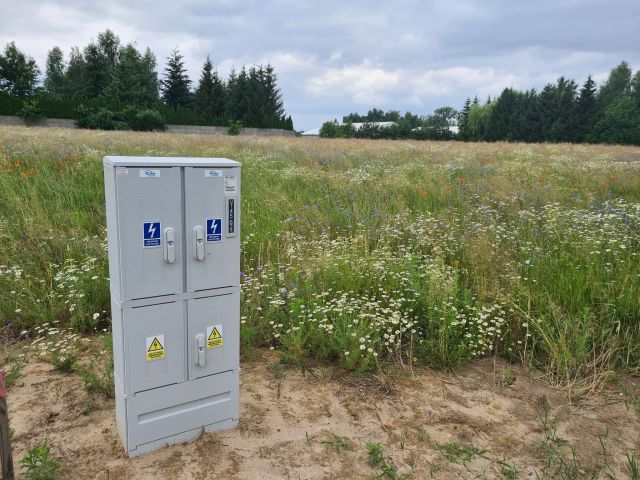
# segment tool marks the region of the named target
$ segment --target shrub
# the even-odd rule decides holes
[[[231,120],[230,119],[229,124],[228,134],[234,136],[239,134],[241,130],[242,126],[242,122],[238,120]]]
[[[121,119],[121,116],[105,108],[100,108],[94,112],[83,107],[77,108],[78,118],[76,121],[76,125],[80,128],[107,130],[126,130],[128,126],[126,122]]]
[[[42,109],[36,99],[31,98],[23,103],[22,107],[17,114],[22,118],[23,118],[27,125],[33,124],[44,118],[44,114]]]
[[[320,130],[320,137],[325,138],[337,138],[342,136],[341,131],[340,125],[335,122],[328,121],[323,124]]]
[[[132,130],[143,131],[165,131],[165,123],[163,118],[159,112],[151,109],[146,109],[136,112],[128,122],[128,123]]]

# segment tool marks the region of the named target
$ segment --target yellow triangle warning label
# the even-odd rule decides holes
[[[218,325],[211,325],[207,327],[207,348],[213,348],[222,346],[223,342],[222,331],[222,325],[220,324]]]
[[[155,335],[146,338],[146,357],[147,361],[152,361],[161,359],[165,357],[164,339],[164,335]]]
[[[163,350],[164,348],[160,343],[157,338],[154,338],[148,350],[148,352]]]

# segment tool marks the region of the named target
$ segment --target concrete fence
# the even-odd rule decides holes
[[[68,128],[77,128],[75,124],[74,120],[68,119],[55,119],[47,118],[41,120],[34,124],[36,126],[45,127]],[[6,116],[0,115],[0,125],[25,126],[26,122],[21,117],[11,116]]]
[[[181,125],[166,125],[166,131],[172,133],[201,134],[215,134],[226,135],[229,127],[211,126]],[[263,128],[240,128],[240,135],[269,136],[296,136],[295,131],[268,128],[264,129]],[[45,118],[33,124],[33,126],[43,127],[66,128],[77,128],[73,119],[59,119]],[[26,122],[21,117],[0,115],[0,125],[21,126],[26,126]]]

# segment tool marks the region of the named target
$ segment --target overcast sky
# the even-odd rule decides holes
[[[196,80],[205,57],[209,53],[223,76],[233,67],[270,62],[277,70],[287,112],[293,116],[295,129],[309,129],[350,112],[364,113],[372,107],[426,114],[439,106],[450,105],[459,109],[467,96],[498,95],[503,87],[538,88],[564,74],[581,84],[590,72],[600,82],[619,61],[628,60],[634,69],[640,68],[640,0],[466,0],[385,1],[329,0],[310,2],[299,0],[193,0],[187,1],[129,0],[58,0],[0,0],[0,45],[12,41],[37,60],[42,70],[48,49],[57,44],[67,53],[73,44],[82,47],[107,27],[115,31],[123,42],[136,42],[140,50],[148,46],[157,54],[160,72],[170,51],[177,46],[184,55],[192,79]]]

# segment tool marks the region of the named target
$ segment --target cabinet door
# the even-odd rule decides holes
[[[187,343],[189,367],[189,379],[191,380],[209,375],[239,368],[239,291],[230,294],[196,299],[188,301],[187,315],[188,319],[188,339]]]
[[[184,381],[184,309],[183,302],[171,302],[155,305],[125,309],[123,317],[124,326],[123,331],[125,350],[125,357],[124,366],[126,381],[126,393],[131,394]]]
[[[182,227],[182,188],[180,167],[150,169],[118,167],[116,173],[122,280],[122,299],[127,300],[159,296],[183,292]]]
[[[185,235],[187,243],[186,253],[187,273],[187,292],[193,292],[239,285],[240,244],[239,227],[239,183],[240,168],[204,168],[186,167],[185,172]],[[234,199],[231,203],[233,225],[229,224],[229,199]]]

